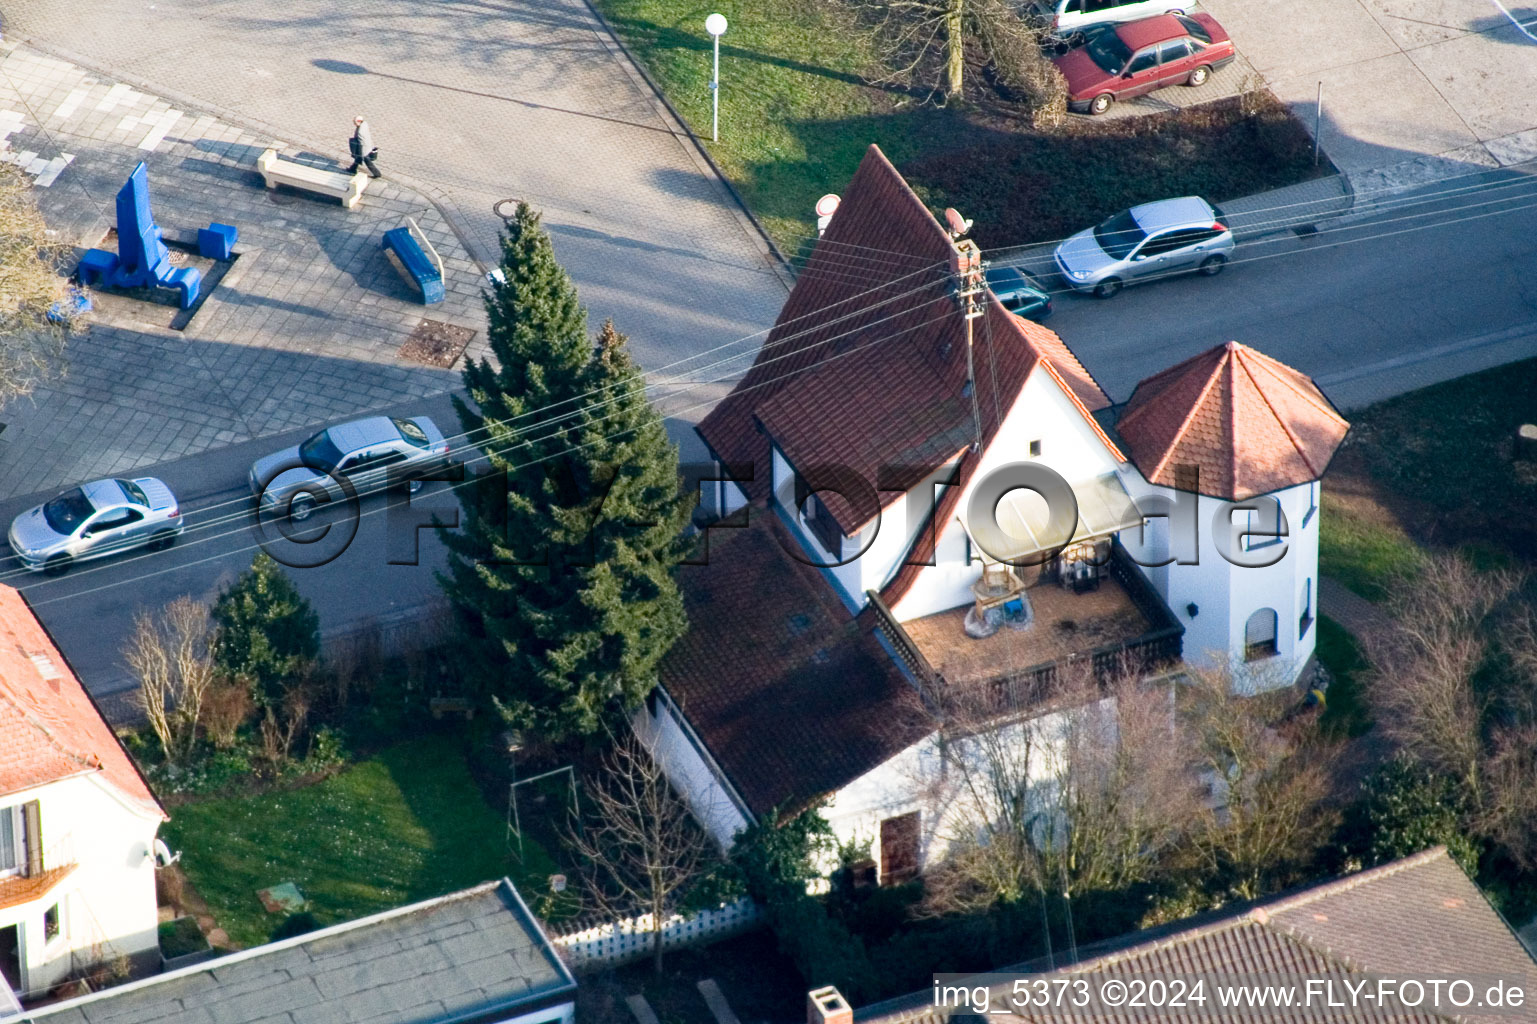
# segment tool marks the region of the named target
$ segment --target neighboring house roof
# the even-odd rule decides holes
[[[1267,977],[1270,983],[1366,975],[1401,978],[1503,977],[1508,981],[1537,977],[1534,963],[1521,942],[1442,847],[1405,859],[1228,912],[1129,936],[1086,951],[1076,964],[1048,972],[1038,963],[1002,969],[995,974],[1154,976],[1224,975],[1232,979]],[[929,991],[856,1011],[855,1020],[865,1024],[939,1024],[953,1019],[935,1007]],[[1438,1016],[1434,1013],[1368,1004],[1348,1012],[1321,1008],[1289,1011],[1288,1020],[1396,1021],[1479,1020],[1476,1014]],[[1145,1019],[1134,1012],[1074,1012],[1077,1021],[1125,1021]],[[1537,1020],[1537,1009],[1529,1006],[1517,1015],[1484,1018],[1490,1020]],[[1031,1020],[1023,1015],[990,1019]],[[1144,1018],[1155,1021],[1158,1010]]]
[[[28,1012],[29,1019],[50,1024],[146,1024],[183,1020],[238,1024],[433,1024],[452,1020],[459,1024],[500,1021],[573,999],[576,984],[509,881],[504,880],[321,930]]]
[[[771,510],[754,504],[746,529],[713,528],[709,531],[708,564],[682,567],[679,577],[691,628],[663,660],[661,682],[725,776],[756,817],[776,808],[790,815],[844,786],[932,731],[934,726],[917,701],[917,695],[875,637],[869,612],[852,620],[818,570],[787,553],[799,545]]]
[[[1199,493],[1228,500],[1241,500],[1319,479],[1350,427],[1309,377],[1245,345],[1229,341],[1139,382],[1114,426],[1136,466],[1152,484],[1189,489],[1182,476],[1177,478],[1177,467],[1190,464],[1199,468]]]
[[[95,771],[124,798],[151,815],[166,816],[141,774],[19,591],[0,584],[0,796]]]
[[[966,323],[952,294],[951,260],[957,250],[946,232],[877,147],[871,145],[753,365],[743,379],[697,428],[714,453],[725,462],[752,464],[755,478],[744,486],[752,499],[765,498],[770,486],[769,437],[802,474],[827,464],[848,468],[869,484],[870,493],[850,501],[824,491],[822,500],[846,535],[853,535],[889,503],[977,440],[971,397],[963,392],[967,377]],[[1092,377],[1053,332],[1010,314],[989,294],[984,316],[974,321],[974,362],[984,447],[991,441],[1033,368],[1045,364],[1087,414],[1110,404]]]

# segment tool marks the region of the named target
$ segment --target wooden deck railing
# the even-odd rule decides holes
[[[1149,673],[1181,659],[1184,629],[1157,591],[1151,586],[1117,539],[1113,543],[1107,573],[1123,589],[1150,627],[1130,641],[1108,645],[1036,665],[981,683],[987,708],[1000,714],[1049,705],[1058,696],[1064,670],[1087,659],[1095,680],[1103,687],[1119,675]],[[935,670],[874,590],[866,592],[876,616],[876,625],[900,661],[916,681],[926,702],[936,711],[952,693],[946,680]]]

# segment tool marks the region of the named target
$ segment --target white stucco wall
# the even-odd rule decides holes
[[[977,484],[1006,464],[1034,461],[1046,465],[1071,483],[1088,480],[1117,470],[1117,460],[1050,374],[1038,367],[1031,372],[961,498],[957,511],[963,516]],[[974,599],[969,587],[980,577],[981,562],[965,563],[966,535],[958,519],[942,523],[934,566],[923,568],[906,594],[891,609],[898,621],[907,621],[966,604]],[[1041,441],[1040,456],[1030,456],[1030,441]],[[982,400],[989,400],[984,377]]]
[[[922,739],[838,790],[821,811],[841,844],[870,842],[872,857],[880,864],[880,825],[883,820],[916,811],[921,812],[921,866],[925,868],[942,860],[950,844],[963,835],[975,832],[983,815],[997,813],[998,809],[979,807],[972,789],[964,785],[968,773],[959,766],[970,764],[970,778],[979,778],[1001,755],[984,753],[982,745],[973,737],[941,743],[937,732]],[[1003,726],[999,737],[1018,752],[1018,775],[1028,775],[1032,785],[1046,784],[1060,771],[1061,740],[1071,715],[1105,711],[1110,701],[1100,701],[1088,708],[1058,712]]]
[[[658,695],[654,702],[656,709],[654,716],[643,703],[632,718],[632,727],[641,739],[648,744],[674,788],[688,804],[695,818],[715,840],[723,852],[729,849],[736,834],[747,827],[749,821],[732,799],[727,790],[673,714],[667,702]]]
[[[1143,571],[1186,628],[1183,647],[1185,660],[1195,666],[1250,665],[1253,671],[1238,673],[1262,681],[1255,685],[1276,686],[1292,683],[1315,650],[1316,622],[1299,637],[1299,624],[1310,588],[1313,619],[1317,616],[1318,513],[1313,508],[1319,485],[1306,483],[1267,496],[1278,500],[1288,531],[1281,557],[1272,566],[1254,567],[1233,564],[1218,551],[1213,525],[1225,502],[1201,495],[1195,512],[1196,564],[1175,564]],[[1150,561],[1188,550],[1178,534],[1189,527],[1177,519],[1173,522],[1155,520],[1140,538],[1136,530],[1121,531],[1121,541],[1135,560]],[[1245,663],[1245,629],[1250,616],[1265,607],[1277,612],[1277,656],[1260,663]],[[1134,499],[1160,494],[1172,501],[1191,501],[1170,489],[1149,484],[1133,466],[1124,466],[1121,478]],[[1268,557],[1283,548],[1272,546],[1241,553],[1247,558]],[[1192,603],[1199,609],[1193,617],[1188,610]]]
[[[27,903],[0,909],[0,927],[19,924],[24,988],[31,993],[47,989],[72,971],[72,952],[79,952],[80,965],[99,960],[156,948],[158,923],[152,847],[160,820],[124,800],[94,772],[0,798],[0,807],[18,806],[38,799],[46,870],[72,858],[78,866],[51,889]],[[62,932],[51,944],[44,941],[44,913],[57,904],[61,909]]]

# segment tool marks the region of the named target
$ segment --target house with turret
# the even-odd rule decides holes
[[[879,880],[902,881],[943,853],[945,768],[966,746],[944,711],[962,698],[997,727],[1051,733],[1074,708],[1062,705],[1067,677],[1166,676],[1187,662],[1243,664],[1255,686],[1290,686],[1308,674],[1315,636],[1318,481],[1348,426],[1308,377],[1240,343],[1218,345],[1140,383],[1124,403],[1116,404],[1057,333],[1009,312],[985,286],[983,258],[957,215],[941,224],[875,146],[869,148],[750,371],[697,427],[720,469],[700,497],[713,522],[701,538],[701,562],[680,573],[692,630],[670,653],[635,728],[653,741],[672,780],[722,846],[747,823],[819,805],[841,840],[869,842]]]

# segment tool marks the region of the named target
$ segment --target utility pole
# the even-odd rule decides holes
[[[956,253],[954,271],[957,287],[957,297],[961,300],[966,331],[967,389],[970,393],[975,431],[974,450],[980,453],[983,440],[983,431],[976,380],[974,350],[974,321],[985,314],[985,307],[981,299],[985,292],[984,267],[980,250],[972,240],[962,239],[955,242]]]
[[[727,29],[727,19],[719,13],[713,13],[707,17],[705,24],[706,30],[713,38],[713,49],[714,53],[713,74],[709,87],[712,95],[712,141],[718,142],[719,104],[719,39]]]

